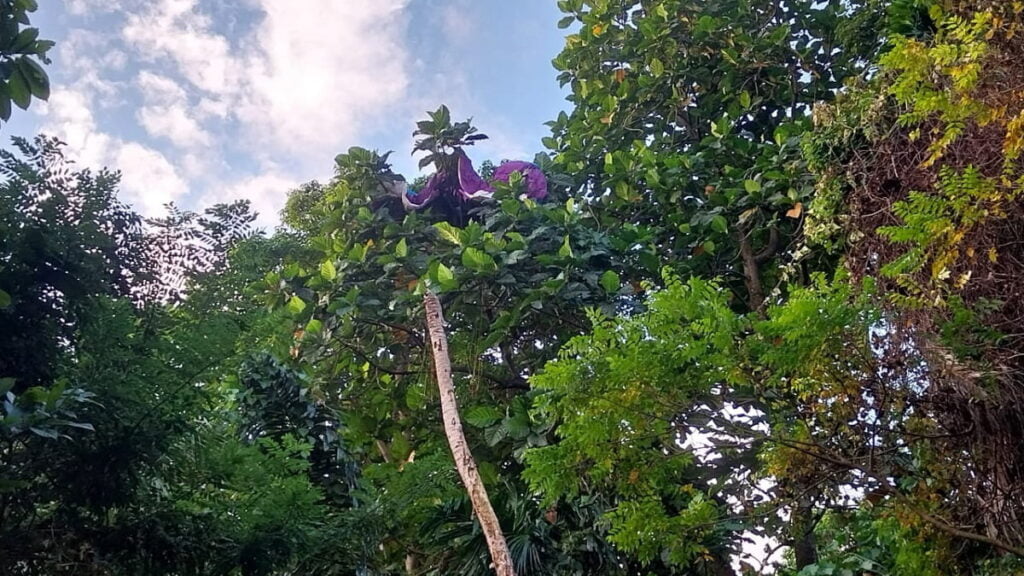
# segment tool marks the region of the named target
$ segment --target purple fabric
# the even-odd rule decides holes
[[[443,180],[443,176],[436,172],[428,180],[423,189],[417,191],[409,187],[402,196],[403,204],[407,211],[418,210],[423,208],[434,200],[439,194],[438,186]]]
[[[493,192],[493,188],[475,171],[470,160],[460,148],[456,151],[458,166],[459,192],[463,200],[467,200],[479,197],[489,197]]]
[[[492,185],[479,176],[473,167],[471,162],[462,149],[456,149],[457,189],[452,192],[462,201],[490,197],[494,190]],[[527,197],[537,200],[545,198],[547,194],[547,179],[538,166],[530,162],[518,161],[510,161],[502,164],[495,170],[494,181],[508,182],[513,173],[520,172],[523,176]],[[406,210],[411,211],[422,209],[438,198],[442,192],[441,188],[450,180],[447,172],[441,171],[430,176],[425,186],[419,191],[408,187],[401,195]]]
[[[510,161],[502,164],[495,171],[494,180],[499,181],[508,182],[512,173],[517,172],[522,173],[525,182],[526,196],[539,201],[547,196],[547,181],[545,176],[538,166],[532,163],[523,161]]]

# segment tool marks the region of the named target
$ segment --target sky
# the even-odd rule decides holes
[[[49,102],[34,101],[28,112],[16,110],[11,122],[0,129],[0,138],[46,133],[67,142],[66,154],[80,167],[116,169],[122,171],[121,196],[145,216],[160,216],[169,201],[190,210],[242,198],[250,199],[263,227],[273,227],[289,190],[308,180],[326,181],[333,175],[334,156],[353,146],[396,152],[392,157],[395,171],[414,176],[417,170],[411,152],[415,122],[443,103],[450,107],[454,121],[472,117],[476,126],[490,138],[469,151],[474,160],[532,159],[548,129],[544,124],[568,106],[550,62],[563,47],[564,32],[557,29],[558,10],[550,0],[45,0],[31,19],[43,38],[57,41],[48,67],[53,89]]]

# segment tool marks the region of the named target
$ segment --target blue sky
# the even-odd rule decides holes
[[[550,61],[562,49],[564,33],[555,27],[560,13],[550,0],[106,0],[49,0],[32,18],[44,37],[58,41],[49,70],[54,87],[50,100],[16,114],[0,136],[50,134],[68,142],[68,155],[81,166],[122,170],[122,196],[146,216],[159,215],[169,200],[189,209],[245,197],[261,212],[260,224],[273,225],[288,190],[304,181],[331,177],[334,156],[353,145],[392,151],[396,170],[410,175],[416,170],[411,151],[413,123],[444,102],[457,120],[469,117],[491,138],[470,151],[474,160],[531,159],[548,130],[543,124],[567,106]]]

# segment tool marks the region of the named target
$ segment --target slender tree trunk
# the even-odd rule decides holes
[[[748,305],[753,313],[760,313],[764,302],[764,294],[761,282],[758,263],[751,244],[749,233],[746,229],[740,229],[738,233],[740,246],[740,254],[743,266],[745,284],[748,291]]]
[[[795,504],[790,522],[791,535],[793,539],[793,547],[797,569],[801,571],[804,567],[818,563],[817,543],[815,531],[814,511],[809,496],[803,494]]]
[[[444,428],[461,480],[465,486],[487,542],[497,576],[516,576],[506,541],[465,438],[461,422],[453,383],[441,305],[436,296],[428,291],[424,297],[428,330],[432,346],[441,403]]]

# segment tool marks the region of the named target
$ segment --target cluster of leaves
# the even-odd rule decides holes
[[[149,231],[147,248],[158,265],[153,282],[145,296],[162,300],[179,299],[183,294],[187,284],[206,273],[226,266],[229,248],[253,236],[252,222],[256,219],[247,200],[239,200],[229,204],[219,204],[205,209],[203,214],[181,210],[173,204],[166,205],[166,217],[148,219],[146,223]]]
[[[845,79],[860,72],[864,64],[859,53],[845,49],[839,22],[857,13],[858,2],[783,3],[767,1],[664,2],[636,5],[631,2],[589,2],[569,0],[560,3],[566,27],[575,20],[582,28],[567,38],[566,48],[555,60],[562,84],[571,86],[574,109],[551,123],[553,136],[544,142],[555,151],[555,161],[577,179],[578,190],[605,225],[618,227],[623,244],[639,246],[632,264],[649,279],[658,280],[663,262],[684,275],[717,276],[747,303],[759,307],[768,286],[779,280],[771,263],[798,232],[803,208],[813,191],[800,155],[799,135],[810,127],[807,111],[813,103],[830,98]]]
[[[730,310],[726,295],[715,285],[694,279],[685,284],[669,276],[666,288],[651,297],[647,312],[620,321],[594,314],[592,332],[575,338],[561,348],[560,357],[532,381],[542,393],[536,405],[541,416],[558,421],[558,444],[529,451],[526,478],[552,501],[590,488],[617,495],[618,508],[609,515],[613,542],[645,562],[661,557],[671,564],[687,565],[699,560],[728,565],[729,558],[719,545],[718,504],[713,496],[693,487],[695,482],[707,488],[709,479],[743,473],[751,465],[730,457],[711,463],[698,474],[693,468],[702,466],[690,445],[693,433],[710,435],[707,424],[716,419],[715,411],[742,384],[735,339],[741,328],[740,318]],[[703,438],[710,446],[718,446],[717,439]]]
[[[50,64],[47,54],[54,45],[52,41],[39,39],[39,29],[30,26],[30,14],[36,11],[38,7],[36,0],[1,0],[0,5],[0,122],[8,122],[12,113],[12,103],[24,110],[28,108],[33,98],[47,100],[51,91],[48,76],[40,64]]]

